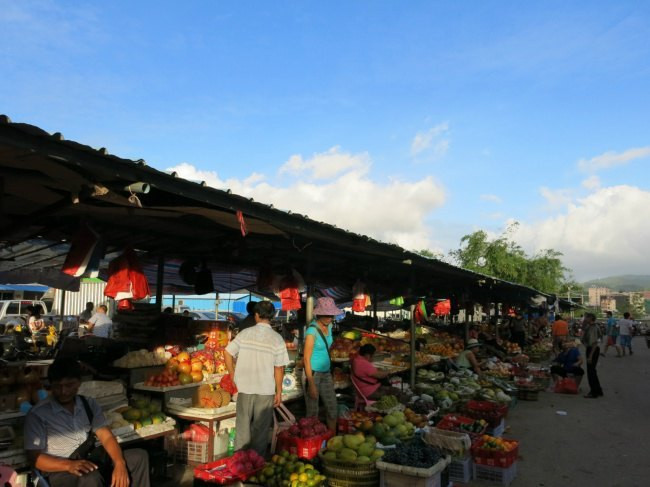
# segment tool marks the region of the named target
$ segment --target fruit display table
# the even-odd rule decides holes
[[[172,397],[181,398],[192,398],[195,393],[195,389],[202,385],[202,382],[193,383],[184,385],[159,387],[157,386],[148,386],[143,383],[133,384],[132,389],[142,391],[153,393],[162,394],[164,403],[167,404]]]
[[[224,408],[210,409],[190,407],[185,407],[171,403],[166,403],[166,412],[172,416],[179,419],[190,422],[201,422],[206,423],[209,431],[219,431],[219,425],[222,421],[236,417],[236,402],[234,401]],[[303,395],[301,390],[297,389],[291,391],[283,392],[282,397],[283,402],[289,402],[301,398]],[[207,461],[210,462],[214,460],[214,445],[215,435],[209,435],[207,448],[208,450]]]

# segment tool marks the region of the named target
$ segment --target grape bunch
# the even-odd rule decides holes
[[[440,451],[424,443],[421,438],[416,438],[394,449],[388,450],[381,460],[384,462],[413,467],[427,469],[438,463],[441,458]]]
[[[409,406],[412,411],[418,414],[425,415],[429,414],[432,411],[436,409],[436,404],[431,401],[427,401],[420,399],[413,403]]]
[[[378,410],[387,411],[396,406],[400,404],[396,397],[392,395],[385,395],[381,399],[372,405]]]

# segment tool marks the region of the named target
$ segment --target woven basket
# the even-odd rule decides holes
[[[325,471],[327,475],[327,485],[330,487],[376,487],[379,483],[379,474],[374,478],[366,480],[346,480],[334,478],[332,477]]]
[[[321,451],[319,457],[323,465],[323,472],[328,477],[329,485],[345,487],[357,487],[374,486],[378,485],[379,477],[379,473],[374,462],[367,464],[361,464],[339,460],[329,459],[325,458]]]

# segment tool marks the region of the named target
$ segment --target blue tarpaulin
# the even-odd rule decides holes
[[[38,292],[46,292],[50,287],[39,285],[34,285],[0,285],[0,291],[17,291]]]

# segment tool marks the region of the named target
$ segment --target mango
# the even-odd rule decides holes
[[[343,435],[343,443],[346,447],[350,449],[355,450],[365,441],[365,437],[362,435]]]
[[[339,436],[334,436],[327,441],[327,449],[330,451],[337,452],[344,448],[343,440],[343,437]]]
[[[352,462],[356,460],[357,456],[357,452],[352,449],[348,448],[344,448],[337,454],[337,458],[344,461],[348,461]]]

